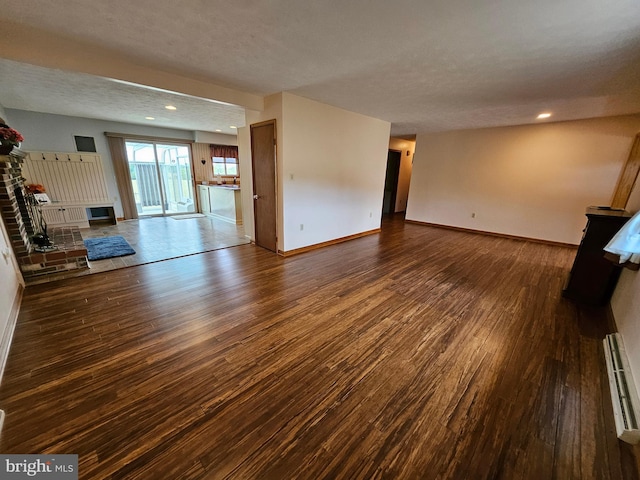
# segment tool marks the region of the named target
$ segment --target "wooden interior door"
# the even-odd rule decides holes
[[[253,175],[253,193],[255,232],[255,241],[257,245],[277,253],[276,186],[276,120],[251,125],[251,144]]]

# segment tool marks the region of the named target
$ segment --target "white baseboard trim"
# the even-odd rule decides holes
[[[16,293],[14,300],[4,332],[1,332],[0,345],[0,384],[1,384],[3,375],[8,357],[9,351],[13,337],[22,299],[24,287],[20,284]]]

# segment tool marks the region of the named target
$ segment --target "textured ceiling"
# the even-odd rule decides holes
[[[235,135],[236,131],[229,126],[243,126],[245,122],[244,108],[223,104],[190,96],[152,89],[80,73],[66,72],[0,59],[0,104],[7,108],[62,114],[74,116],[190,130],[215,131]],[[178,110],[172,111],[165,109],[165,105],[174,105]],[[155,120],[146,120],[149,115]]]
[[[167,0],[108,1],[84,0],[46,1],[0,0],[3,18],[30,28],[43,30],[80,43],[107,49],[150,68],[262,95],[285,91],[392,122],[392,134],[402,135],[431,131],[531,123],[540,111],[553,111],[552,121],[640,112],[640,3],[636,0],[398,0],[370,0],[302,2],[298,0],[249,1]],[[24,74],[29,82],[15,81],[12,86],[0,89],[0,104],[18,109],[21,101],[35,110],[48,103],[44,90],[70,95],[77,110],[74,114],[60,107],[58,113],[87,115],[80,110],[109,111],[98,98],[89,99],[97,88],[104,101],[114,102],[123,93],[134,118],[155,104],[154,93],[95,79],[55,72],[51,84],[39,85],[38,74],[25,67],[14,75]],[[195,114],[189,129],[207,130],[230,121],[208,122]],[[2,84],[13,76],[12,69],[1,68]],[[72,96],[78,84],[83,98]],[[232,114],[214,103],[222,115]],[[41,91],[38,101],[30,90]],[[74,87],[65,90],[65,81]]]

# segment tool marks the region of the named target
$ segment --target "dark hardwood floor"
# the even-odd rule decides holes
[[[26,291],[0,394],[0,406],[7,414],[0,444],[2,453],[78,453],[81,478],[172,479],[359,479],[638,479],[633,452],[616,439],[601,342],[607,329],[604,311],[580,309],[559,295],[576,250],[408,224],[386,220],[381,233],[286,259],[249,245],[31,287]]]

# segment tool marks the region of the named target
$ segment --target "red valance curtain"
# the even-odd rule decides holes
[[[210,144],[211,157],[233,158],[238,159],[238,146],[220,145]]]

